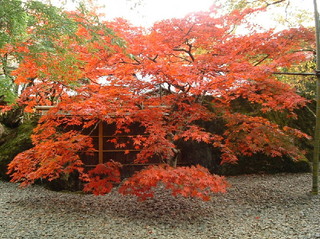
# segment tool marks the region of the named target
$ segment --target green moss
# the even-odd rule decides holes
[[[10,178],[6,174],[7,170],[7,166],[17,154],[29,149],[33,146],[30,137],[33,129],[36,125],[37,119],[30,119],[32,120],[27,120],[17,127],[12,129],[8,129],[7,128],[8,132],[1,141],[4,142],[0,146],[0,178],[7,180]]]

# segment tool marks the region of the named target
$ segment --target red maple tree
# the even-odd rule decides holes
[[[113,22],[104,22],[106,29],[113,29],[116,34],[106,34],[102,31],[97,32],[98,41],[90,41],[92,34],[80,24],[77,36],[89,40],[79,44],[71,39],[59,40],[61,45],[66,51],[54,58],[49,54],[41,54],[42,62],[40,66],[34,56],[26,57],[15,73],[17,83],[35,79],[34,84],[26,90],[19,100],[31,109],[34,105],[54,103],[55,107],[42,117],[32,137],[34,148],[20,154],[9,164],[9,171],[14,182],[22,181],[24,185],[32,183],[39,178],[54,179],[65,173],[77,170],[83,180],[88,182],[84,190],[98,194],[109,193],[114,182],[119,182],[118,166],[114,163],[99,165],[89,173],[84,172],[83,165],[77,152],[92,152],[93,148],[90,136],[85,136],[79,131],[64,132],[61,128],[76,125],[86,129],[103,122],[116,125],[116,133],[130,133],[130,126],[137,122],[145,129],[142,135],[133,135],[128,143],[140,151],[133,163],[145,163],[155,156],[162,160],[163,165],[149,167],[137,173],[121,185],[119,192],[126,194],[133,194],[143,199],[153,196],[152,188],[161,182],[176,195],[198,197],[208,201],[210,193],[224,192],[227,184],[223,177],[212,175],[203,166],[177,167],[177,159],[180,152],[176,142],[190,140],[209,144],[221,151],[221,163],[237,161],[237,155],[250,155],[260,152],[273,156],[289,155],[296,160],[304,156],[294,143],[294,137],[309,137],[296,129],[280,126],[268,120],[263,114],[270,111],[284,112],[294,118],[294,108],[306,105],[306,100],[295,93],[294,89],[276,79],[272,72],[309,59],[311,54],[302,50],[307,45],[314,44],[313,32],[303,27],[276,32],[271,31],[263,32],[251,30],[250,34],[241,34],[234,29],[238,27],[251,26],[246,17],[256,10],[249,9],[241,11],[235,11],[227,16],[214,17],[214,10],[191,14],[181,19],[171,19],[159,22],[148,30],[132,26],[124,20],[119,19]],[[237,110],[232,106],[237,100],[241,100],[254,107],[255,111],[250,113]],[[213,132],[201,126],[200,122],[222,122],[218,132]],[[117,147],[127,146],[115,138],[111,141]],[[73,64],[61,64],[71,59]],[[123,48],[120,41],[125,43]]]

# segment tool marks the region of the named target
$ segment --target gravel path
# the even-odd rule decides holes
[[[57,238],[114,239],[119,238],[128,239],[157,238],[192,239],[245,239],[249,238],[258,239],[269,239],[292,238],[311,239],[320,238],[320,197],[307,195],[311,185],[311,176],[307,174],[280,174],[278,175],[247,175],[227,178],[232,185],[227,194],[216,195],[211,202],[205,202],[183,198],[172,198],[168,192],[161,189],[154,199],[143,202],[137,202],[133,197],[125,197],[114,192],[106,196],[98,196],[48,191],[40,186],[34,186],[24,189],[18,189],[16,184],[0,182],[0,238],[36,238]]]

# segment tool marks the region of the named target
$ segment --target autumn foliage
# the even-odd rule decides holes
[[[166,165],[149,167],[139,172],[122,184],[119,191],[124,194],[133,194],[144,199],[154,196],[152,189],[160,182],[175,195],[180,194],[187,197],[197,197],[207,201],[211,193],[225,192],[227,184],[223,178],[213,175],[201,166],[176,167],[179,142],[188,141],[204,142],[220,151],[221,163],[237,161],[238,155],[252,155],[259,152],[272,156],[288,155],[295,159],[305,157],[295,145],[295,138],[308,136],[297,130],[277,125],[266,117],[267,112],[279,111],[295,118],[294,109],[305,105],[306,101],[287,85],[278,81],[272,73],[311,58],[310,51],[302,50],[314,43],[313,32],[303,27],[274,32],[270,30],[266,32],[255,31],[247,20],[248,15],[258,11],[251,9],[233,12],[227,16],[215,17],[215,8],[207,12],[193,13],[181,19],[171,19],[159,22],[148,30],[132,26],[123,20],[102,23],[101,29],[95,28],[91,30],[84,23],[82,18],[70,13],[70,17],[78,22],[77,36],[83,40],[79,43],[76,38],[68,37],[58,39],[56,44],[64,50],[53,55],[49,52],[28,55],[28,42],[21,49],[26,55],[17,70],[13,72],[17,84],[29,84],[20,97],[19,103],[25,105],[27,110],[32,111],[35,105],[55,105],[47,114],[41,118],[33,136],[34,148],[17,156],[9,166],[9,173],[13,176],[12,181],[28,184],[39,178],[54,179],[75,169],[84,180],[89,180],[84,190],[99,194],[108,193],[114,184],[119,182],[119,174],[114,164],[99,165],[89,173],[85,173],[77,151],[92,153],[92,143],[89,136],[84,136],[81,131],[63,132],[72,125],[87,129],[103,122],[116,125],[116,134],[123,133],[130,134],[130,125],[139,122],[146,132],[131,137],[129,142],[139,153],[133,163],[145,163],[156,156]],[[240,100],[252,109],[245,112],[237,110],[233,104]],[[198,122],[221,123],[217,130],[208,130]],[[239,27],[250,29],[250,34],[242,34],[235,30]],[[126,147],[113,138],[114,147]]]
[[[121,166],[120,163],[114,162],[108,162],[105,164],[99,164],[93,169],[88,172],[88,180],[89,182],[85,185],[84,190],[86,192],[91,192],[96,195],[102,195],[110,192],[112,189],[115,183],[120,183],[120,174],[119,167]]]
[[[68,133],[57,136],[57,138],[44,140],[40,143],[35,143],[35,147],[20,154],[15,157],[14,161],[11,162],[9,169],[13,171],[11,175],[13,181],[23,181],[21,186],[25,186],[40,178],[44,179],[53,180],[64,174],[69,174],[74,171],[78,171],[82,176],[83,170],[83,164],[77,154],[77,152],[86,148],[91,148],[91,137],[76,134],[72,132],[68,132]]]
[[[154,195],[153,189],[158,186],[159,183],[163,184],[165,188],[171,190],[173,195],[175,196],[179,194],[185,197],[196,197],[206,201],[210,200],[210,195],[214,193],[225,192],[228,185],[224,178],[219,176],[210,174],[207,169],[198,165],[189,167],[178,167],[174,168],[166,165],[152,166],[140,171],[123,183],[119,189],[119,192],[125,195],[129,194],[136,195],[139,199],[144,200],[148,198],[152,198]]]

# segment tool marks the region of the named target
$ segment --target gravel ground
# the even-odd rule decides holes
[[[215,195],[210,203],[197,200],[184,198],[174,198],[166,191],[159,189],[155,198],[142,202],[138,202],[132,197],[125,197],[114,192],[105,196],[98,196],[50,191],[38,186],[34,186],[19,190],[15,184],[0,181],[0,238],[57,238],[114,239],[118,238],[127,239],[157,238],[192,239],[245,239],[249,238],[258,239],[269,239],[292,238],[311,239],[320,238],[320,197],[307,194],[311,187],[311,174],[279,174],[277,175],[247,175],[227,178],[232,185],[226,194]]]

